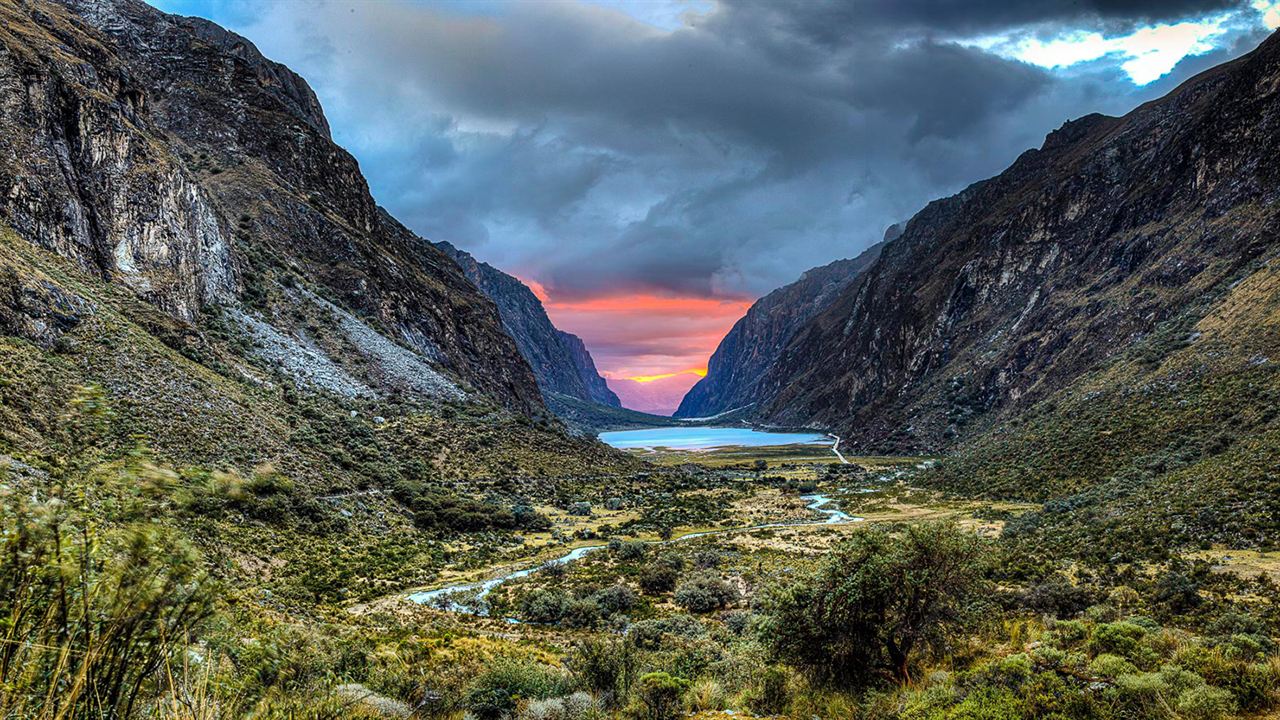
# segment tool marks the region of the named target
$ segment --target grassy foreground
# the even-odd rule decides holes
[[[30,468],[11,464],[6,472],[0,571],[0,713],[7,717],[315,717],[634,718],[721,717],[724,712],[802,718],[1263,718],[1280,704],[1276,588],[1265,557],[1249,557],[1250,573],[1194,553],[1158,560],[1106,563],[1065,555],[1042,555],[1002,532],[1041,506],[967,499],[915,487],[919,459],[863,458],[850,466],[773,449],[661,457],[623,482],[566,481],[574,497],[532,499],[527,527],[420,530],[395,498],[372,493],[323,499],[314,521],[291,514],[289,479],[266,467],[247,475],[168,468],[142,447],[114,457],[95,444],[109,420],[109,407],[89,391],[64,416],[83,441],[43,482],[51,491],[31,493]],[[488,598],[489,618],[416,605],[404,599],[409,588],[490,576],[501,566],[522,566],[588,541],[609,546],[571,565],[555,565],[501,586]],[[817,519],[800,494],[826,493],[863,523],[765,528],[672,542],[688,531]]]

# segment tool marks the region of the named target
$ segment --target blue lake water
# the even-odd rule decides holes
[[[621,449],[640,449],[661,447],[684,450],[701,450],[729,446],[769,446],[799,444],[832,443],[831,439],[819,433],[787,433],[759,431],[745,428],[686,427],[665,427],[637,430],[604,432],[599,435],[601,441],[613,447]]]

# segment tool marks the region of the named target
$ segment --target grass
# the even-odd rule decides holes
[[[1241,550],[1268,547],[1280,540],[1280,517],[1270,511],[1277,479],[1273,470],[1280,459],[1280,423],[1275,409],[1280,398],[1280,373],[1270,353],[1280,339],[1280,271],[1264,264],[1216,296],[1170,320],[1103,369],[1090,374],[1014,419],[964,445],[934,471],[929,483],[965,495],[1046,502],[1046,510],[1018,530],[1031,541],[1066,548],[1085,548],[1100,555],[1143,553],[1159,556],[1171,547],[1186,549],[1210,542]]]

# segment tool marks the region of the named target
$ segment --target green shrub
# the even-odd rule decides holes
[[[921,651],[944,649],[951,638],[977,624],[988,584],[986,573],[990,559],[986,542],[975,534],[948,523],[926,523],[909,526],[896,535],[887,527],[866,528],[835,550],[816,574],[766,593],[764,605],[767,617],[760,635],[775,657],[791,662],[816,680],[854,685],[866,684],[885,674],[903,683],[911,679],[911,663]]]
[[[598,696],[606,707],[615,707],[629,692],[638,673],[641,657],[635,643],[627,638],[591,638],[576,643],[566,657],[564,662],[579,684]]]
[[[698,574],[679,583],[675,590],[674,599],[676,603],[690,612],[705,613],[722,609],[732,604],[736,599],[737,593],[728,583],[716,576],[708,574]]]
[[[1146,634],[1146,629],[1136,624],[1124,622],[1098,624],[1091,634],[1088,647],[1090,652],[1096,655],[1106,653],[1118,655],[1128,658],[1133,659],[1138,651],[1140,641]]]
[[[638,583],[644,592],[653,595],[671,592],[676,586],[684,562],[678,558],[661,558],[651,562],[642,569],[638,578]]]
[[[635,592],[626,585],[618,584],[594,593],[592,597],[602,613],[607,616],[628,612],[634,608],[639,600]]]
[[[495,720],[511,715],[521,700],[540,699],[565,695],[573,690],[572,678],[565,672],[529,660],[500,658],[491,663],[487,669],[473,680],[466,701],[467,709],[479,720]]]
[[[682,678],[671,675],[665,672],[653,672],[641,676],[636,685],[635,693],[640,705],[641,715],[645,720],[672,720],[679,716],[684,692],[689,686],[689,682]]]
[[[521,617],[528,622],[543,624],[555,624],[561,621],[569,610],[571,604],[571,600],[568,595],[561,591],[555,590],[534,590],[524,597],[521,604]]]
[[[1233,715],[1236,711],[1236,703],[1230,692],[1205,685],[1200,685],[1183,691],[1177,697],[1176,708],[1180,717],[1186,720],[1218,720]]]
[[[1137,673],[1138,668],[1126,659],[1117,655],[1106,653],[1102,653],[1095,657],[1089,664],[1089,672],[1094,675],[1109,678],[1113,678],[1123,675]]]
[[[777,665],[770,665],[761,673],[757,682],[748,695],[748,705],[753,712],[759,715],[770,715],[783,714],[790,700],[791,693],[790,689],[791,677],[785,668]]]
[[[637,646],[645,649],[656,650],[667,644],[667,636],[686,639],[706,636],[706,628],[696,619],[687,615],[675,615],[669,617],[644,620],[632,624],[628,630],[629,636]]]
[[[147,521],[98,530],[73,502],[32,503],[0,491],[0,623],[5,641],[0,644],[0,713],[7,717],[43,716],[77,718],[124,717],[162,691],[162,669],[182,663],[181,653],[212,613],[213,587],[195,550],[174,531]],[[64,496],[71,498],[93,497],[94,489],[64,490]],[[103,504],[122,510],[133,501],[118,497]],[[139,488],[146,478],[134,478]]]

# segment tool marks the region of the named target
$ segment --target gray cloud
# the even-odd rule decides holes
[[[1053,73],[956,43],[956,39],[997,32],[1041,32],[1050,27],[1111,28],[1218,12],[1234,3],[1217,0],[1046,0],[1028,3],[891,0],[848,2],[727,0],[673,32],[659,30],[616,12],[577,3],[521,3],[465,13],[466,6],[316,0],[224,9],[233,26],[311,80],[325,104],[338,140],[359,157],[377,198],[406,223],[432,240],[449,240],[506,270],[550,284],[564,298],[630,290],[735,297],[760,295],[814,265],[855,254],[928,201],[998,171],[1067,118],[1094,111],[1119,113],[1167,89],[1193,69],[1246,50],[1257,37],[1237,33],[1238,44],[1184,63],[1167,79],[1136,89],[1110,61]]]

